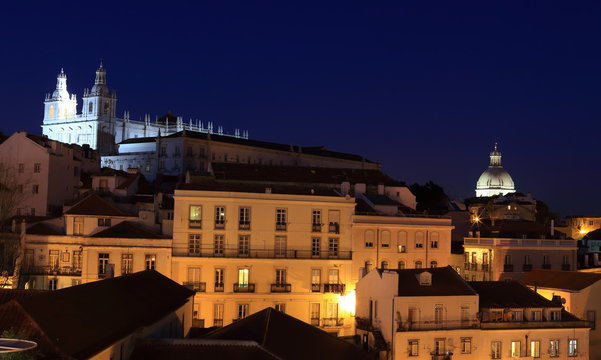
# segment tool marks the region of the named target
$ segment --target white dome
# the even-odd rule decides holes
[[[504,195],[508,193],[515,192],[515,185],[511,177],[501,164],[501,153],[497,151],[497,145],[495,144],[494,151],[490,153],[490,165],[481,175],[478,180],[476,186],[476,196],[479,197],[485,196],[485,197],[497,195]]]

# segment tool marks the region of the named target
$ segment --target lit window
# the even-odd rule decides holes
[[[569,339],[568,346],[568,356],[577,356],[578,354],[578,346],[577,339]]]
[[[276,303],[275,305],[275,309],[280,312],[285,313],[285,305],[287,304],[283,303]]]
[[[156,266],[156,255],[152,254],[149,254],[145,256],[145,266],[146,270],[155,270]]]
[[[215,209],[215,229],[223,229],[225,226],[225,207],[223,206],[216,206]]]
[[[519,341],[512,341],[511,344],[511,357],[520,357],[521,355],[521,342]]]
[[[540,341],[538,340],[534,340],[530,342],[530,356],[533,357],[537,358],[540,357]]]
[[[215,271],[215,292],[223,292],[224,290],[224,269],[222,268],[216,268]]]
[[[238,272],[238,287],[243,288],[244,288],[248,287],[249,283],[249,274],[250,270],[247,268],[243,268],[245,269],[239,269]]]
[[[189,227],[199,228],[201,227],[201,223],[202,207],[198,205],[191,205],[189,209]]]

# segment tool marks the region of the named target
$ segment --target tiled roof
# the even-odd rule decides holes
[[[114,205],[110,203],[96,194],[93,194],[88,196],[76,204],[71,208],[64,213],[67,215],[81,215],[104,216],[130,216],[130,215],[119,209]]]
[[[601,240],[601,229],[597,229],[597,230],[592,231],[583,236],[583,240]]]
[[[535,269],[525,275],[521,282],[526,285],[540,287],[567,290],[581,290],[592,285],[601,280],[601,274],[595,273],[572,271],[544,270],[540,269]]]
[[[135,238],[154,239],[158,239],[165,238],[158,233],[151,230],[147,228],[141,224],[131,221],[123,221],[107,229],[101,231],[93,235],[93,237],[112,238]]]
[[[385,270],[398,272],[398,296],[452,296],[475,295],[476,293],[459,275],[451,266],[437,268],[419,269]],[[419,274],[426,271],[432,274],[432,281],[431,285],[420,285],[418,278]]]
[[[187,339],[149,339],[144,341],[138,341],[130,360],[162,360],[166,359],[189,360],[222,360],[226,359],[247,360],[282,360],[263,348],[253,341],[225,341],[221,340]]]
[[[90,357],[126,336],[135,332],[142,327],[152,325],[183,305],[193,296],[194,292],[176,283],[155,271],[150,270],[133,274],[52,291],[29,297],[13,300],[0,306],[0,331],[12,328],[38,343],[38,348],[49,359],[81,359]]]
[[[37,295],[47,292],[46,290],[32,290],[10,289],[4,289],[0,288],[0,305],[8,302],[14,299],[19,299]]]
[[[351,184],[362,183],[373,185],[383,184],[389,186],[404,186],[404,183],[398,181],[391,178],[380,170],[372,169],[356,169],[324,167],[282,166],[252,164],[232,163],[223,163],[213,162],[211,165],[216,179],[234,181],[238,180],[243,181],[263,181],[297,183],[330,184],[335,184],[339,186],[342,182],[350,182]]]
[[[399,206],[402,205],[398,202],[391,199],[387,196],[385,195],[375,194],[363,193],[365,194],[361,194],[366,197],[372,204],[377,205]]]
[[[538,307],[544,308],[549,307],[561,307],[516,281],[472,281],[468,284],[477,291],[479,298],[480,308],[515,308]]]
[[[192,190],[215,191],[240,192],[255,193],[266,193],[269,191],[274,194],[306,195],[325,196],[330,196],[341,197],[332,188],[326,188],[306,186],[285,186],[280,185],[272,186],[268,186],[257,184],[241,184],[217,182],[207,182],[200,184],[191,184],[179,183],[177,189],[180,190]]]
[[[35,224],[31,226],[26,230],[27,234],[42,235],[66,235],[64,228],[57,225],[41,222]]]
[[[290,360],[323,359],[342,359],[357,360],[368,359],[367,354],[357,347],[291,316],[279,312],[272,308],[267,308],[246,318],[237,321],[223,328],[218,329],[206,335],[205,339],[238,340],[254,341],[262,347],[279,358]]]

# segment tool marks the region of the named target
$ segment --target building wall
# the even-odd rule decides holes
[[[204,319],[207,326],[214,325],[216,304],[223,304],[223,326],[238,318],[238,305],[248,304],[248,315],[269,306],[282,303],[287,313],[310,323],[310,313],[311,303],[320,303],[319,320],[324,329],[343,335],[353,335],[354,294],[351,273],[351,218],[355,199],[331,196],[260,194],[181,190],[176,190],[173,226],[173,279],[180,283],[194,282],[201,283],[205,290],[196,294],[198,318]],[[248,283],[255,287],[254,292],[234,292],[234,285],[239,283],[239,269],[249,269]],[[276,269],[286,270],[286,283],[291,286],[288,292],[273,292],[271,286],[276,283]],[[192,205],[202,205],[202,217],[201,228],[189,227],[189,210]],[[238,230],[239,207],[250,207],[250,230]],[[287,231],[276,231],[276,212],[278,208],[287,210]],[[225,225],[223,229],[215,229],[215,206],[225,206]],[[339,233],[329,233],[329,211],[339,212]],[[250,236],[250,249],[247,255],[239,255],[239,235]],[[321,210],[322,218],[320,232],[312,231],[312,214],[313,210]],[[330,270],[338,270],[339,278],[336,285],[327,289],[345,290],[336,292],[326,291]],[[312,269],[321,269],[319,292],[312,292]],[[224,271],[223,292],[215,291],[216,267]],[[215,257],[215,235],[224,237],[224,254]],[[275,238],[284,235],[286,239],[285,252],[276,255]],[[338,239],[338,256],[330,255],[328,249],[330,239]],[[190,235],[201,235],[198,250],[190,250]],[[321,250],[317,256],[312,256],[312,238],[320,239]],[[334,307],[338,305],[338,315],[328,310]],[[336,317],[341,320],[324,320]]]
[[[451,231],[453,227],[450,219],[441,218],[354,215],[353,220],[353,281],[358,281],[362,275],[377,267],[381,268],[385,261],[389,269],[397,269],[400,261],[404,263],[405,268],[415,268],[417,261],[421,262],[423,268],[431,267],[435,263],[436,268],[450,265]]]

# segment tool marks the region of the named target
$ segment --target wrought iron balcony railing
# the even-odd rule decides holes
[[[254,258],[275,259],[279,258],[294,259],[329,259],[352,260],[352,251],[322,251],[318,253],[311,250],[256,249],[248,248],[222,248],[216,249],[213,247],[203,247],[205,248],[195,249],[191,254],[188,249],[182,250],[174,250],[174,256],[207,257],[243,258]]]
[[[215,283],[214,292],[224,292],[224,283],[220,283],[217,282]]]
[[[253,283],[248,283],[244,284],[238,283],[234,283],[233,286],[233,291],[237,293],[254,293],[255,291],[255,284]]]
[[[335,222],[330,222],[328,228],[329,233],[332,233],[339,234],[340,230],[340,228],[339,223]]]
[[[343,326],[344,324],[344,319],[342,318],[323,318],[322,321],[322,326],[324,327]]]
[[[271,292],[274,293],[286,293],[291,292],[291,284],[285,283],[274,283],[276,284],[271,284]]]
[[[206,292],[206,282],[184,282],[183,285],[191,287],[194,291],[199,292]]]
[[[326,292],[344,294],[345,290],[345,284],[331,283],[327,283],[325,284],[324,285],[324,292]]]
[[[322,224],[312,224],[312,232],[321,232],[321,230]]]
[[[311,291],[314,292],[321,292],[321,284],[317,283],[312,283],[311,286]]]
[[[21,270],[23,274],[36,275],[53,275],[76,276],[81,276],[81,268],[76,268],[69,266],[62,266],[64,267],[56,266],[25,266]]]
[[[504,264],[504,272],[513,272],[513,264]]]

